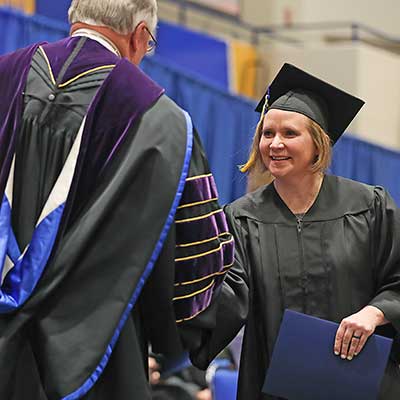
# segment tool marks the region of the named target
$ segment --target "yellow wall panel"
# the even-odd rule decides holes
[[[252,45],[240,41],[232,40],[230,43],[230,76],[231,88],[235,93],[246,96],[251,98],[255,98],[255,90],[257,66],[257,51]]]
[[[30,14],[34,14],[35,12],[35,0],[0,0],[0,6],[5,5],[19,9],[25,12]]]

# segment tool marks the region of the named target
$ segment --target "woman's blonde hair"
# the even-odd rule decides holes
[[[245,164],[240,167],[241,172],[248,173],[249,177],[249,190],[253,190],[257,187],[263,184],[269,183],[274,179],[266,168],[262,160],[259,148],[265,115],[260,120],[255,130],[248,160]],[[332,141],[326,132],[314,121],[307,117],[309,132],[316,147],[318,154],[315,161],[312,166],[312,172],[318,173],[322,173],[326,171],[331,163],[332,149]]]
[[[312,171],[317,172],[324,173],[329,167],[331,163],[332,153],[332,148],[333,144],[331,139],[321,126],[312,120],[308,118],[309,124],[309,131],[317,150],[318,154],[315,161],[312,166]]]

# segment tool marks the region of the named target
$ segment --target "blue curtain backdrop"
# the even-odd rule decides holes
[[[28,16],[21,12],[7,7],[0,7],[0,27],[1,31],[0,40],[0,54],[8,53],[18,48],[23,47],[38,41],[55,41],[65,36],[68,32],[68,25],[55,21],[46,17],[38,16]]]
[[[346,135],[338,141],[334,148],[333,162],[331,168],[332,173],[338,175],[354,179],[366,183],[383,186],[388,190],[395,200],[398,206],[400,206],[400,179],[399,175],[400,167],[400,152],[387,149],[380,147],[351,136]]]
[[[157,55],[166,61],[170,61],[178,64],[187,71],[192,71],[200,74],[206,79],[224,90],[229,90],[229,79],[228,75],[229,65],[229,42],[188,29],[188,28],[160,21],[157,28],[157,38],[158,42],[157,49]]]
[[[240,173],[237,166],[245,162],[251,142],[253,132],[257,122],[257,116],[254,112],[254,106],[253,102],[231,95],[195,76],[186,73],[175,66],[170,65],[160,58],[154,56],[145,59],[140,67],[165,88],[168,95],[172,98],[183,108],[191,114],[194,124],[200,135],[208,157],[212,171],[217,182],[221,202],[226,203],[242,195],[246,188],[246,177]]]
[[[72,0],[36,0],[36,13],[61,22],[68,23],[68,19],[67,12],[70,6]]]
[[[254,103],[242,98],[233,96],[207,82],[203,78],[186,72],[157,56],[145,58],[141,67],[155,80],[166,88],[167,94],[191,114],[195,125],[201,136],[214,174],[219,188],[222,203],[231,201],[244,193],[246,185],[245,177],[238,172],[237,165],[245,161],[257,120],[257,115],[253,112]],[[379,147],[347,135],[335,145],[332,172],[336,174],[372,184],[385,185],[400,206],[400,188],[398,174],[400,170],[400,153]],[[54,41],[68,34],[68,26],[62,23],[58,23],[43,17],[29,17],[6,8],[0,8],[0,26],[2,30],[0,37],[0,54],[5,53],[37,41]]]

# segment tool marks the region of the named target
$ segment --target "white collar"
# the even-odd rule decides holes
[[[96,41],[115,54],[119,57],[121,58],[122,56],[120,52],[117,47],[112,41],[102,34],[94,30],[86,28],[81,28],[77,30],[71,35],[72,37],[79,36],[84,36]]]

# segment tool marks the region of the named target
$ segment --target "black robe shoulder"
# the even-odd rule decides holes
[[[261,390],[283,314],[286,308],[338,322],[369,304],[381,309],[391,324],[376,329],[378,333],[397,339],[400,328],[400,212],[389,195],[383,188],[370,186],[335,176],[325,176],[320,192],[315,202],[300,223],[279,196],[272,184],[264,187],[239,199],[225,208],[230,228],[235,238],[235,264],[229,272],[216,304],[209,311],[217,314],[217,326],[207,326],[206,315],[201,316],[202,320],[197,322],[203,329],[197,348],[192,353],[192,360],[203,368],[233,338],[242,325],[246,324],[239,381],[238,399],[270,399]],[[395,360],[398,356],[395,345],[382,388],[381,400],[396,399],[400,391],[400,374]],[[190,329],[195,329],[194,322]]]

